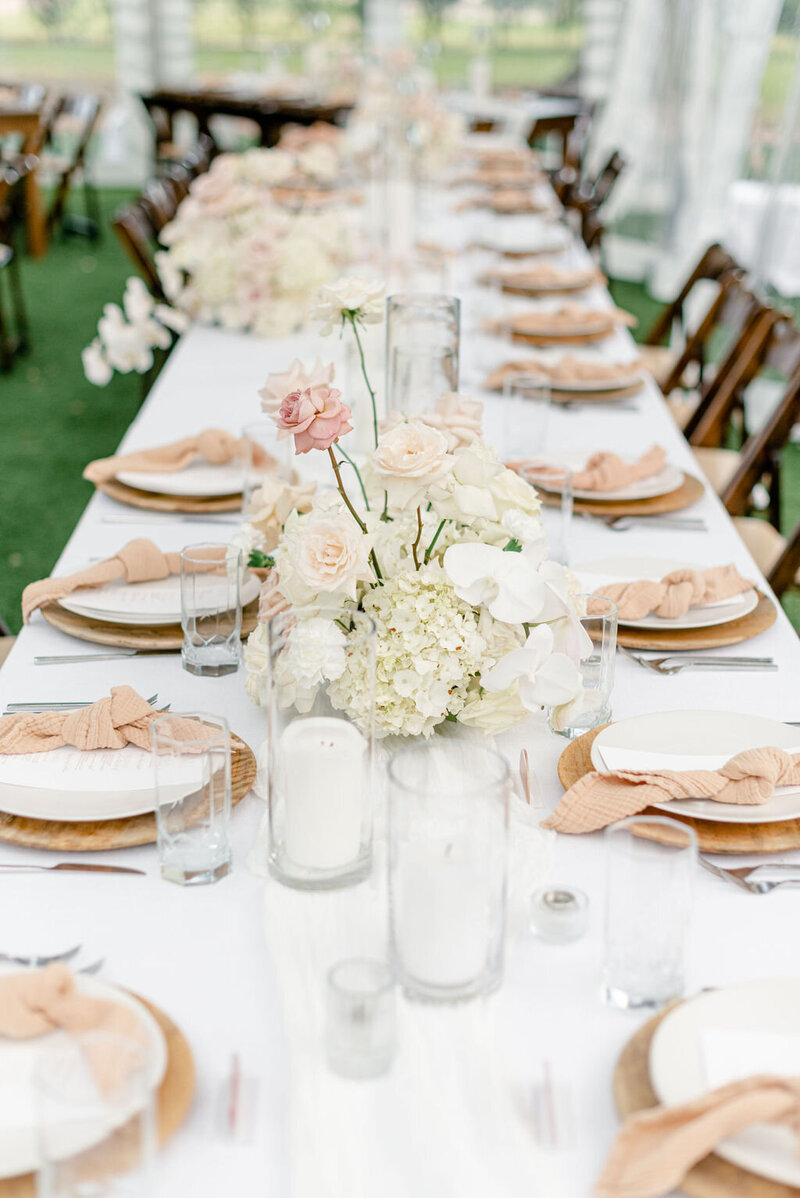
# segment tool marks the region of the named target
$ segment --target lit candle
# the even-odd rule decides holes
[[[281,739],[285,809],[285,848],[287,856],[296,864],[308,868],[331,869],[347,865],[358,857],[361,845],[364,801],[363,770],[367,742],[355,726],[347,721],[329,717],[311,717],[306,719],[295,719],[284,730]]]
[[[491,897],[489,893],[490,873],[487,863],[449,840],[438,843],[415,846],[407,850],[399,868],[393,904],[394,932],[397,953],[404,972],[423,983],[438,986],[460,986],[479,976],[485,968],[489,950]]]

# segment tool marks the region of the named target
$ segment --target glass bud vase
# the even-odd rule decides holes
[[[303,889],[333,888],[353,884],[367,876],[371,867],[373,798],[375,625],[365,614],[348,610],[307,613],[291,609],[274,616],[268,627],[269,668],[267,677],[269,870],[281,883]]]
[[[396,977],[409,997],[435,1001],[457,1001],[486,993],[498,987],[502,974],[505,936],[509,770],[502,756],[482,745],[462,740],[435,740],[398,751],[388,767],[390,945]]]

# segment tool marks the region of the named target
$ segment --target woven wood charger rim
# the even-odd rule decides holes
[[[66,822],[18,816],[0,811],[0,841],[59,852],[89,852],[134,847],[157,842],[156,819],[153,812],[127,818],[95,821]],[[238,736],[231,734],[231,790],[232,806],[237,805],[252,789],[257,773],[257,762],[252,749]]]
[[[680,1184],[680,1192],[695,1198],[799,1198],[800,1190],[746,1171],[712,1153],[693,1167]],[[624,1047],[616,1065],[613,1082],[614,1101],[621,1119],[637,1111],[649,1109],[658,1105],[658,1100],[652,1087],[649,1071],[649,1051],[654,1034],[662,1020],[681,1003],[675,1003],[643,1024]]]
[[[665,494],[638,500],[602,501],[574,498],[574,512],[601,516],[614,517],[629,515],[641,516],[665,514],[687,508],[702,498],[705,492],[705,486],[699,479],[684,472],[682,476],[683,480],[680,486]],[[540,489],[538,494],[546,506],[559,506],[561,502],[560,494]]]
[[[156,1126],[159,1146],[163,1146],[183,1122],[192,1104],[196,1085],[196,1071],[193,1057],[189,1044],[180,1028],[158,1007],[150,1001],[133,992],[128,992],[144,1006],[153,1017],[164,1035],[167,1051],[166,1071],[158,1090]],[[36,1175],[31,1173],[11,1178],[0,1180],[0,1198],[36,1198]]]
[[[612,400],[627,398],[637,394],[643,389],[645,384],[643,379],[611,390],[594,390],[580,391],[571,389],[559,388],[556,381],[543,379],[543,386],[549,386],[551,402],[555,405],[569,406],[573,401],[581,404],[596,403],[600,405]],[[483,389],[491,391],[496,394],[502,394],[503,386],[487,386],[484,379]]]
[[[240,510],[242,505],[242,493],[211,497],[184,496],[144,491],[129,486],[116,479],[110,479],[95,484],[97,489],[116,501],[126,505],[148,510],[202,514]]]
[[[669,818],[693,828],[698,838],[698,846],[701,851],[712,853],[732,853],[781,852],[800,847],[800,819],[754,824],[735,824],[695,819],[676,812],[669,814]],[[597,728],[585,733],[568,744],[558,762],[558,777],[565,791],[594,768],[591,759],[591,746],[603,728]],[[649,838],[670,843],[668,832],[657,826],[649,826],[647,832]],[[659,809],[647,808],[641,815],[664,817],[667,813]]]
[[[616,326],[610,323],[608,327],[589,333],[563,333],[535,334],[512,331],[511,341],[515,343],[542,346],[569,344],[577,344],[605,339],[615,332]]]
[[[777,616],[775,604],[758,590],[758,603],[752,611],[741,617],[723,624],[693,629],[659,631],[618,627],[617,643],[627,648],[652,650],[681,651],[712,648],[735,644],[751,639],[767,630],[775,623]]]
[[[539,286],[502,282],[501,286],[503,294],[527,298],[551,297],[563,294],[570,295],[587,290],[592,287],[599,285],[601,279],[593,277],[577,281],[548,286],[544,285]]]
[[[169,651],[180,650],[183,643],[183,634],[180,624],[158,625],[125,625],[106,622],[72,612],[56,603],[43,606],[40,610],[46,621],[60,631],[81,640],[108,646]],[[241,637],[245,639],[257,626],[259,600],[255,599],[243,609]]]

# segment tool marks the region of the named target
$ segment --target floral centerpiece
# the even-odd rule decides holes
[[[286,705],[309,711],[321,686],[333,707],[365,726],[372,695],[360,672],[358,652],[331,652],[330,646],[345,645],[350,629],[345,612],[365,612],[377,629],[375,735],[429,736],[446,720],[496,733],[548,708],[562,708],[581,700],[579,661],[588,651],[572,597],[580,588],[565,567],[549,561],[536,490],[502,463],[480,437],[480,405],[458,394],[443,395],[432,415],[408,420],[395,414],[379,433],[376,446],[360,469],[348,460],[358,484],[345,485],[338,439],[351,429],[351,411],[333,382],[333,370],[319,363],[308,373],[296,361],[289,372],[268,378],[265,403],[282,437],[293,437],[296,454],[325,453],[330,459],[332,488],[313,492],[273,482],[255,519],[240,535],[252,565],[267,569],[259,623],[246,648],[247,690],[257,703],[265,702],[268,664],[267,620],[290,606],[296,617],[296,648],[286,678],[275,679]],[[343,321],[360,318],[351,306],[341,313]],[[288,381],[292,387],[278,403],[276,395]]]

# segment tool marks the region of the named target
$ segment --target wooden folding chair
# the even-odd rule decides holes
[[[767,573],[769,583],[778,598],[782,597],[787,590],[800,588],[800,521],[791,533],[784,541],[779,554],[772,567]]]
[[[749,437],[743,446],[735,472],[721,493],[722,500],[731,516],[746,515],[754,487],[765,478],[769,478],[770,514],[774,528],[778,528],[780,521],[780,454],[788,441],[792,428],[800,416],[800,368],[789,380],[779,401],[760,430]]]
[[[19,233],[25,222],[24,193],[27,170],[24,160],[16,164],[0,165],[0,370],[9,371],[17,355],[26,353],[29,347],[29,331],[19,266]]]
[[[141,201],[134,201],[116,212],[112,221],[112,227],[128,255],[145,281],[152,295],[160,300],[166,299],[155,262],[153,247],[157,242],[157,231],[152,222],[148,212]]]
[[[208,133],[201,133],[193,147],[188,151],[180,161],[180,165],[184,168],[192,179],[205,172],[209,169],[211,162],[217,153],[217,146],[212,136]]]
[[[64,232],[82,235],[94,240],[101,235],[101,220],[97,193],[90,176],[86,160],[89,144],[97,124],[101,109],[100,98],[90,93],[82,93],[64,99],[53,125],[53,137],[58,138],[59,126],[68,126],[73,138],[72,150],[67,156],[57,157],[44,155],[43,169],[57,175],[55,191],[46,219],[49,232],[60,226]],[[74,183],[79,177],[82,183],[85,214],[81,216],[66,211],[67,198]]]

